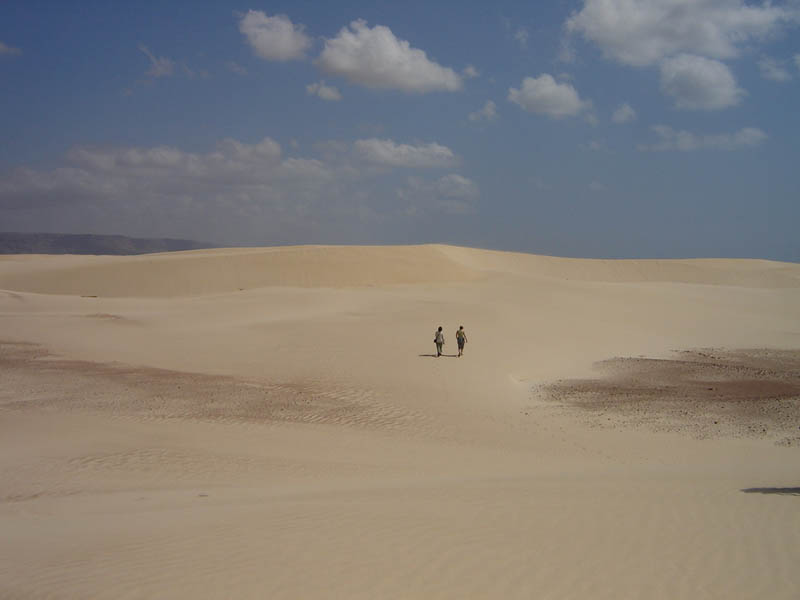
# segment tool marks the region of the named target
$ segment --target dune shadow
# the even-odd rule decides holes
[[[774,487],[767,487],[763,488],[748,488],[740,490],[745,493],[777,494],[778,495],[789,495],[800,496],[800,487],[788,487],[784,488]]]

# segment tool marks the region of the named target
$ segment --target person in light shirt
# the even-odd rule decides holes
[[[443,351],[443,346],[445,342],[443,331],[443,329],[440,325],[435,333],[434,342],[436,346],[437,352],[437,357],[441,356]]]

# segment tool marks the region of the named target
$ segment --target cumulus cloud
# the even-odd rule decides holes
[[[674,99],[677,108],[692,110],[712,110],[724,108],[738,104],[745,92],[736,83],[734,76],[728,67],[719,61],[689,54],[684,54],[664,60],[661,65],[661,89]]]
[[[796,5],[776,6],[769,2],[758,4],[747,3],[743,0],[585,0],[581,10],[573,13],[566,22],[566,32],[579,34],[599,46],[605,56],[626,64],[640,66],[656,64],[666,57],[682,53],[695,54],[720,59],[734,58],[738,55],[742,46],[775,33],[798,21],[798,9]]]
[[[357,20],[341,30],[335,38],[325,40],[325,47],[316,61],[317,67],[330,74],[343,77],[354,83],[376,89],[393,89],[411,93],[423,93],[437,91],[456,91],[462,88],[462,79],[455,71],[431,61],[423,50],[411,47],[409,42],[396,37],[388,27],[377,25],[370,29],[364,20]]]
[[[627,103],[623,103],[613,112],[612,118],[613,122],[620,124],[632,121],[637,118],[637,114],[635,110]]]
[[[22,51],[20,48],[9,46],[0,40],[0,57],[5,56],[12,56],[21,55]]]
[[[149,76],[154,78],[170,76],[174,74],[176,63],[171,59],[164,57],[156,57],[145,44],[140,44],[138,49],[147,56],[151,64],[150,69],[145,73]]]
[[[509,88],[508,100],[517,104],[527,111],[546,115],[555,118],[559,118],[578,115],[585,110],[589,109],[591,105],[588,101],[582,101],[574,87],[568,83],[558,83],[550,74],[543,74],[537,78],[525,77],[522,82],[520,89]]]
[[[497,111],[495,102],[488,100],[482,109],[471,113],[468,115],[469,120],[473,122],[483,120],[491,121],[497,118]]]
[[[480,194],[478,186],[470,179],[458,174],[449,174],[432,181],[417,177],[409,177],[405,185],[396,190],[397,197],[401,200],[407,214],[415,214],[419,215],[431,210],[454,215],[475,213],[476,209],[476,204]]]
[[[732,134],[710,134],[700,135],[684,130],[677,130],[665,125],[658,125],[651,127],[659,139],[654,145],[640,145],[638,150],[647,151],[668,151],[672,150],[687,151],[692,151],[704,149],[734,150],[757,146],[764,142],[768,136],[761,129],[750,127],[744,128]]]
[[[347,230],[346,239],[356,239],[364,231],[362,222],[383,223],[409,209],[424,206],[425,214],[469,212],[479,194],[475,183],[456,172],[429,180],[420,177],[417,190],[407,189],[406,205],[398,205],[396,170],[411,166],[451,166],[457,161],[450,150],[440,145],[403,146],[386,140],[362,140],[360,144],[329,142],[337,148],[331,155],[286,156],[279,142],[268,137],[254,143],[225,138],[210,152],[196,153],[169,146],[100,148],[82,146],[71,148],[61,165],[54,169],[17,168],[0,175],[0,220],[8,227],[24,230],[41,230],[117,232],[131,235],[185,237],[225,243],[286,243],[306,239],[342,240],[332,232]]]
[[[792,76],[786,67],[784,62],[765,56],[758,61],[758,66],[762,76],[765,79],[777,82],[786,82],[791,80]]]
[[[391,167],[420,168],[436,168],[452,166],[458,162],[456,156],[448,147],[440,145],[434,142],[420,145],[397,144],[392,139],[384,139],[370,138],[355,141],[355,149],[358,156],[368,162]]]
[[[442,196],[454,198],[471,198],[476,197],[479,193],[477,185],[471,180],[458,174],[449,174],[442,177],[435,182],[435,186],[437,190]]]
[[[306,51],[311,47],[312,41],[305,33],[303,25],[296,25],[285,15],[268,16],[262,11],[250,10],[240,18],[239,29],[256,55],[266,60],[277,61],[285,61],[304,58]]]
[[[313,83],[306,86],[307,95],[315,95],[322,99],[330,101],[338,101],[342,99],[342,95],[336,87],[326,85],[324,81]]]
[[[268,182],[281,168],[281,149],[279,144],[269,137],[256,144],[247,144],[230,139],[220,142],[216,151],[206,154],[189,153],[173,147],[163,146],[147,148],[128,147],[120,148],[106,148],[74,147],[66,155],[66,165],[49,171],[37,171],[25,168],[18,169],[0,180],[0,208],[33,208],[43,206],[100,201],[106,204],[136,202],[139,198],[155,200],[159,198],[174,199],[189,195],[204,196],[226,186],[239,190],[247,186]]]

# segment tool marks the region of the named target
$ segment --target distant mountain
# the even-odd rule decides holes
[[[0,233],[0,254],[81,254],[104,255],[128,255],[209,248],[216,247],[212,244],[190,240],[163,238],[134,238],[118,235],[68,234],[34,233]]]

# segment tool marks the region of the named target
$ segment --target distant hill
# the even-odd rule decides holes
[[[212,244],[190,240],[163,238],[134,238],[118,235],[68,234],[36,233],[0,233],[0,254],[80,254],[103,255],[129,255],[210,248],[216,247]]]

